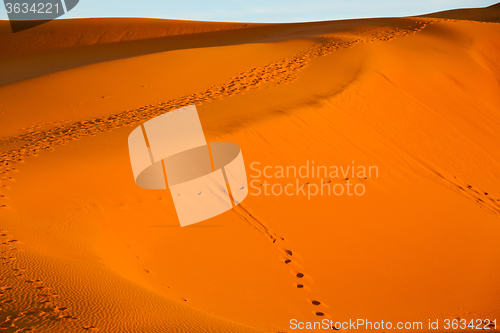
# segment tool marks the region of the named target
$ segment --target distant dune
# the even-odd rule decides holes
[[[447,19],[468,20],[483,22],[500,22],[500,3],[483,8],[460,9],[438,12],[426,15],[421,15],[424,17],[443,18]]]
[[[289,24],[246,24],[137,19],[99,19],[57,20],[13,35],[5,21],[0,26],[0,96],[0,328],[5,332],[214,332],[291,332],[290,320],[308,322],[330,319],[337,323],[364,318],[373,322],[420,322],[453,320],[500,320],[500,248],[497,240],[500,229],[500,46],[499,4],[487,8],[450,11],[409,18],[368,19]],[[180,229],[169,191],[143,190],[134,184],[126,141],[132,129],[151,118],[192,103],[197,105],[207,141],[231,141],[241,146],[251,187],[247,199],[229,213]],[[378,172],[370,176],[348,173],[342,176],[264,177],[263,168],[307,166],[374,167]],[[267,181],[275,191],[304,189],[304,193],[337,185],[364,188],[364,195],[264,195]]]

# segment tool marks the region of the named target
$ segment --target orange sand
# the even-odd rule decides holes
[[[0,199],[1,256],[0,327],[11,333],[28,327],[40,332],[290,332],[289,320],[308,321],[322,320],[419,321],[454,319],[500,319],[500,250],[498,243],[500,220],[500,24],[479,22],[490,8],[470,12],[467,21],[432,18],[369,19],[298,24],[245,24],[119,19],[60,20],[12,35],[6,22],[0,22],[0,41],[9,47],[0,51]],[[192,226],[180,229],[169,191],[144,190],[134,185],[126,140],[133,127],[157,115],[195,102],[208,140],[233,142],[241,146],[250,182],[254,179],[253,161],[270,166],[302,166],[308,162],[320,166],[378,166],[378,178],[331,179],[333,183],[364,184],[365,196],[249,196],[237,209]],[[310,188],[329,180],[311,177],[298,180]],[[268,179],[284,186],[296,179]]]

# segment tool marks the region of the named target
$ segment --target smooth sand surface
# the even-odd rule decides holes
[[[290,319],[307,322],[321,320],[420,321],[454,319],[500,319],[500,246],[500,30],[500,24],[481,22],[473,10],[467,20],[428,18],[371,19],[294,24],[246,24],[117,19],[59,20],[11,36],[6,22],[1,22],[0,40],[10,45],[0,53],[0,222],[1,231],[0,328],[7,332],[86,332],[290,332]],[[232,211],[188,227],[180,228],[169,190],[144,190],[134,184],[126,141],[131,130],[154,116],[195,103],[208,141],[229,141],[241,146],[251,186],[249,197]],[[377,166],[379,177],[348,176],[337,178],[311,176],[298,179],[299,185],[309,189],[327,184],[363,184],[367,192],[361,196],[254,195],[265,181],[274,185],[275,193],[297,179],[256,177],[264,166],[302,166],[313,161],[316,166]]]

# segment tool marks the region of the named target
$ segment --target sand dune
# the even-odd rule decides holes
[[[450,19],[465,20],[469,20],[483,22],[500,22],[500,4],[496,4],[483,8],[460,9],[444,11],[425,15],[421,15],[424,17],[429,17]]]
[[[303,322],[319,320],[423,321],[459,318],[499,320],[500,251],[495,236],[500,232],[500,24],[473,21],[498,7],[466,11],[469,17],[372,19],[293,24],[245,24],[143,20],[58,20],[21,33],[18,41],[4,31],[0,35],[11,46],[0,55],[2,70],[0,93],[0,200],[1,256],[0,327],[9,333],[31,328],[41,332],[288,332],[291,318]],[[126,139],[133,128],[153,117],[189,104],[197,105],[207,141],[229,141],[241,146],[250,181],[255,180],[254,194],[266,179],[254,176],[265,166],[302,166],[313,161],[316,166],[377,166],[378,177],[345,176],[340,179],[315,177],[267,179],[279,190],[297,182],[301,188],[314,189],[330,183],[363,185],[367,192],[361,196],[251,195],[232,211],[187,228],[180,228],[169,192],[139,189],[132,179]]]

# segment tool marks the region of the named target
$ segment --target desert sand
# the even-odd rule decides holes
[[[291,318],[306,323],[326,318],[341,322],[359,319],[396,322],[456,319],[496,319],[500,326],[500,94],[500,43],[499,4],[488,8],[454,11],[421,17],[352,20],[288,24],[244,24],[135,19],[61,19],[13,35],[7,22],[0,22],[0,229],[0,328],[5,332],[289,332]],[[254,170],[269,166],[302,166],[313,161],[316,166],[377,166],[377,177],[299,178],[300,186],[311,188],[327,182],[365,186],[365,195],[272,196],[251,194],[233,210],[200,223],[181,228],[168,190],[144,190],[134,184],[126,141],[132,129],[157,115],[192,104],[197,106],[207,141],[229,141],[241,146],[249,180],[258,186],[266,180]],[[290,177],[266,179],[278,188],[297,181]]]

